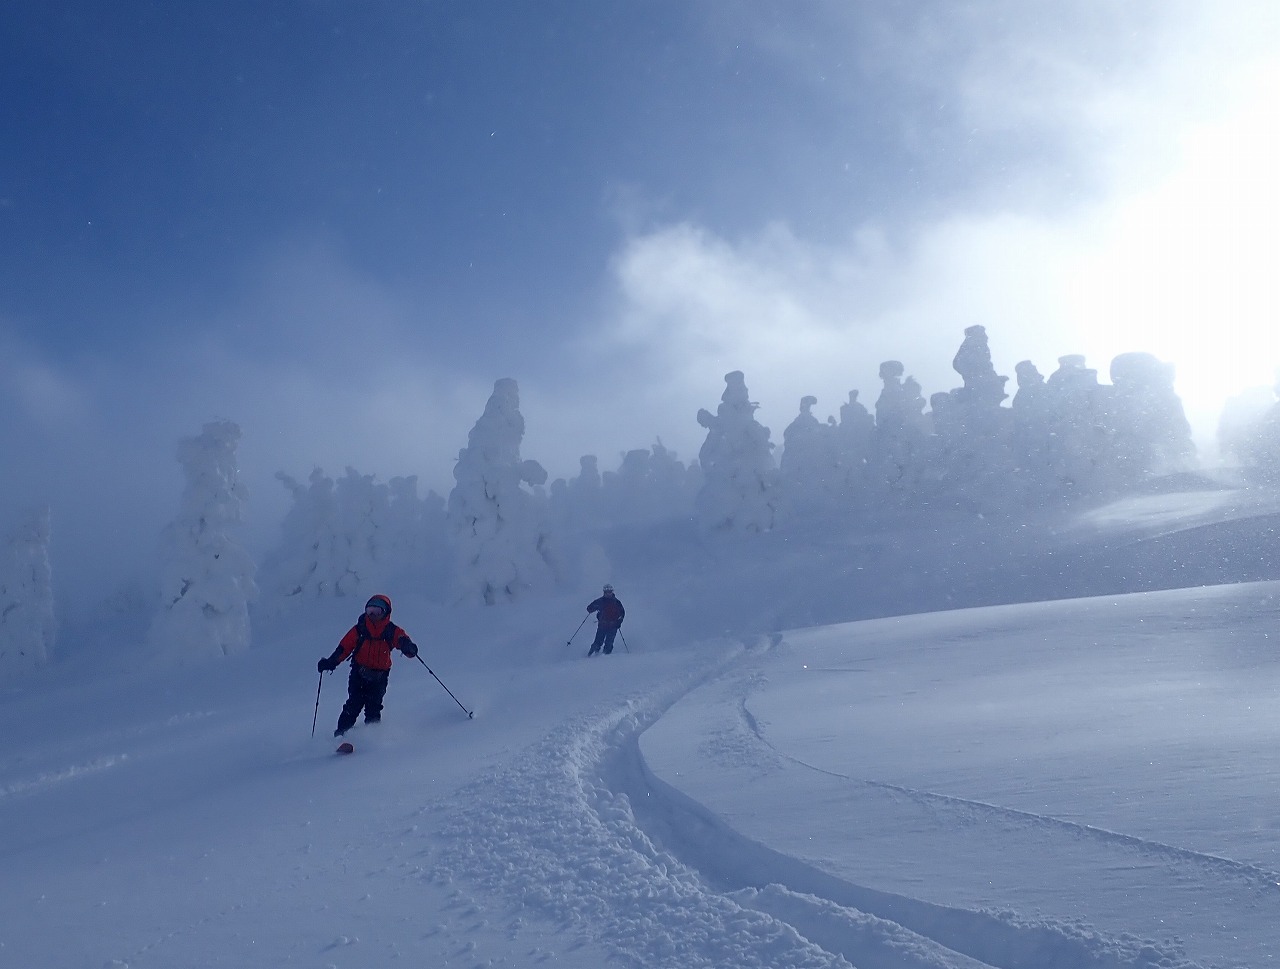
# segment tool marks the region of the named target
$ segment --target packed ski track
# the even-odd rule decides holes
[[[764,905],[712,887],[693,859],[659,843],[638,819],[636,802],[649,801],[643,815],[678,823],[692,819],[673,800],[650,788],[636,750],[636,737],[694,685],[720,673],[732,658],[701,669],[664,690],[566,722],[510,764],[485,774],[439,808],[443,846],[432,864],[438,879],[467,881],[505,900],[505,904],[555,922],[589,940],[603,944],[611,955],[627,964],[650,966],[824,967],[849,965],[844,958],[805,939],[793,926],[763,911]]]
[[[648,967],[897,967],[901,969],[1005,969],[1195,967],[1170,947],[1132,936],[1106,938],[1084,926],[946,906],[859,886],[745,837],[705,808],[647,771],[638,738],[690,692],[726,681],[742,694],[744,722],[757,741],[768,746],[745,709],[751,678],[741,675],[742,662],[780,642],[775,635],[660,690],[564,723],[510,763],[486,773],[436,808],[443,845],[432,861],[433,879],[444,885],[469,884],[501,900],[510,918],[517,911],[556,923],[625,964]],[[975,810],[994,812],[1005,825],[1059,822],[929,793],[871,784],[911,799],[937,801],[957,814]],[[1159,845],[1137,843],[1138,849],[1169,853],[1275,887],[1271,874]]]

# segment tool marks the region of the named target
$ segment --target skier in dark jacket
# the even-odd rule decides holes
[[[408,658],[416,657],[419,650],[403,629],[390,622],[391,599],[378,593],[367,601],[364,613],[344,636],[332,654],[318,661],[317,668],[320,673],[334,670],[350,656],[352,663],[348,685],[348,698],[341,711],[333,736],[341,736],[354,725],[363,709],[366,723],[379,723],[392,662],[392,649],[398,649]]]
[[[620,600],[616,598],[611,583],[603,586],[603,595],[586,606],[588,613],[597,613],[597,630],[595,638],[587,655],[589,657],[601,651],[606,655],[611,654],[615,639],[625,616],[625,610]]]

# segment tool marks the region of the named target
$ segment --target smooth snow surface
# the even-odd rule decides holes
[[[287,615],[256,619],[249,652],[183,666],[149,664],[128,633],[105,633],[74,656],[4,685],[0,709],[8,730],[0,764],[0,966],[99,967],[859,967],[859,969],[1257,969],[1280,962],[1280,822],[1276,820],[1280,585],[1274,580],[1176,588],[1181,562],[1132,549],[1224,548],[1216,575],[1241,562],[1242,579],[1274,567],[1273,503],[1224,502],[1221,495],[1151,495],[1062,524],[1075,555],[1070,570],[1079,583],[1085,549],[1127,550],[1107,595],[1064,600],[1052,553],[1037,559],[1022,550],[1002,575],[988,547],[981,562],[920,552],[919,574],[904,570],[901,602],[842,595],[837,550],[767,557],[719,552],[714,574],[685,572],[695,556],[677,552],[619,568],[612,578],[627,606],[626,643],[611,657],[585,658],[589,627],[566,645],[595,587],[579,594],[487,609],[446,608],[391,587],[396,617],[422,646],[430,668],[476,717],[471,720],[419,663],[397,659],[381,725],[359,725],[341,758],[330,732],[345,693],[345,670],[319,680],[314,661],[334,647],[363,599],[311,600]],[[884,617],[948,568],[964,575],[962,602],[1014,604]],[[819,615],[832,624],[744,630],[758,616]],[[930,547],[974,550],[982,543],[941,535]],[[909,551],[884,536],[897,569]]]

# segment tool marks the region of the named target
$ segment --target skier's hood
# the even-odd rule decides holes
[[[381,607],[385,614],[384,618],[389,618],[392,610],[392,603],[389,597],[383,594],[374,594],[366,603],[366,609],[371,605],[376,605]]]

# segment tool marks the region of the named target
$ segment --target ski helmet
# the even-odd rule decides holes
[[[612,584],[605,584],[603,588],[603,593],[612,593],[614,590]]]
[[[391,614],[392,608],[391,600],[386,595],[380,594],[374,594],[366,603],[365,608],[374,607],[381,609],[386,618]]]

